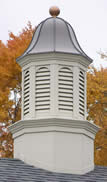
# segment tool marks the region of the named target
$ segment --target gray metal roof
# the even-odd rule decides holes
[[[36,168],[32,166],[25,164],[23,161],[15,159],[5,159],[1,158],[0,161],[0,182],[21,182],[25,181],[30,182],[107,182],[107,167],[99,166],[95,166],[95,167],[94,171],[92,171],[84,175],[77,175],[69,174],[55,173],[47,171],[42,169]]]
[[[60,18],[56,17],[57,18],[51,17],[49,18],[48,18],[39,24],[34,34],[31,42],[29,46],[21,57],[20,56],[17,60],[22,57],[29,54],[45,53],[50,52],[70,53],[76,55],[81,55],[85,57],[91,61],[89,62],[92,62],[91,58],[88,57],[81,48],[78,42],[74,31],[70,24],[64,20]]]

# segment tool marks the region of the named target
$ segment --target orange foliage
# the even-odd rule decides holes
[[[21,70],[20,66],[16,63],[16,58],[20,56],[25,50],[28,46],[32,38],[32,37],[34,30],[32,27],[30,21],[27,26],[22,31],[18,36],[15,36],[11,31],[9,35],[9,40],[8,40],[6,45],[1,42],[3,41],[0,41],[0,76],[1,80],[0,89],[0,155],[3,157],[12,157],[13,145],[12,139],[11,135],[6,129],[8,125],[15,122],[20,119],[20,111],[21,97],[20,99],[21,91]]]
[[[107,165],[107,68],[102,68],[99,70],[95,69],[97,68],[91,67],[93,68],[90,68],[88,73],[87,76],[87,98],[88,116],[88,120],[90,120],[95,121],[93,122],[101,127],[101,128],[99,132],[97,133],[95,141],[95,163],[98,165]]]

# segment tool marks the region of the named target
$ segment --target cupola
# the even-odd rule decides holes
[[[73,29],[70,24],[61,18],[57,17],[60,12],[59,8],[53,7],[49,10],[52,17],[48,18],[39,24],[34,33],[31,43],[24,53],[17,59],[17,63],[22,67],[22,113],[21,120],[8,128],[12,132],[14,140],[14,157],[22,159],[26,162],[35,166],[38,167],[53,171],[78,174],[83,174],[94,169],[94,141],[95,135],[98,130],[97,126],[91,123],[86,120],[87,111],[86,107],[86,72],[89,65],[92,61],[92,59],[88,57],[80,47]]]

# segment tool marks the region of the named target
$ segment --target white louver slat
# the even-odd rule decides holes
[[[27,70],[24,75],[24,115],[27,115],[29,112],[29,103],[30,89],[30,74],[28,70]]]
[[[50,109],[50,70],[49,72],[48,68],[44,67],[42,67],[36,72],[35,87],[35,96],[36,94],[35,101],[35,110],[38,111],[49,111]]]
[[[79,74],[79,114],[83,116],[84,116],[84,111],[85,113],[84,106],[85,102],[84,101],[84,83],[85,79],[84,81],[84,75],[83,71],[80,71]]]
[[[58,91],[59,103],[59,110],[68,111],[73,111],[73,74],[72,70],[66,67],[62,68],[59,71],[58,87]]]

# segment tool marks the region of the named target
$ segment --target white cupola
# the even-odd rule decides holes
[[[82,50],[77,40],[73,29],[69,23],[62,19],[57,17],[59,13],[59,9],[54,7],[50,9],[50,13],[52,16],[39,24],[34,34],[31,42],[24,54],[17,59],[17,63],[22,67],[22,113],[21,120],[8,128],[12,132],[14,140],[14,157],[22,159],[26,162],[35,166],[49,170],[59,172],[82,174],[94,169],[94,141],[95,135],[98,130],[97,126],[87,121],[86,116],[87,112],[86,107],[86,72],[89,65],[92,61]]]

